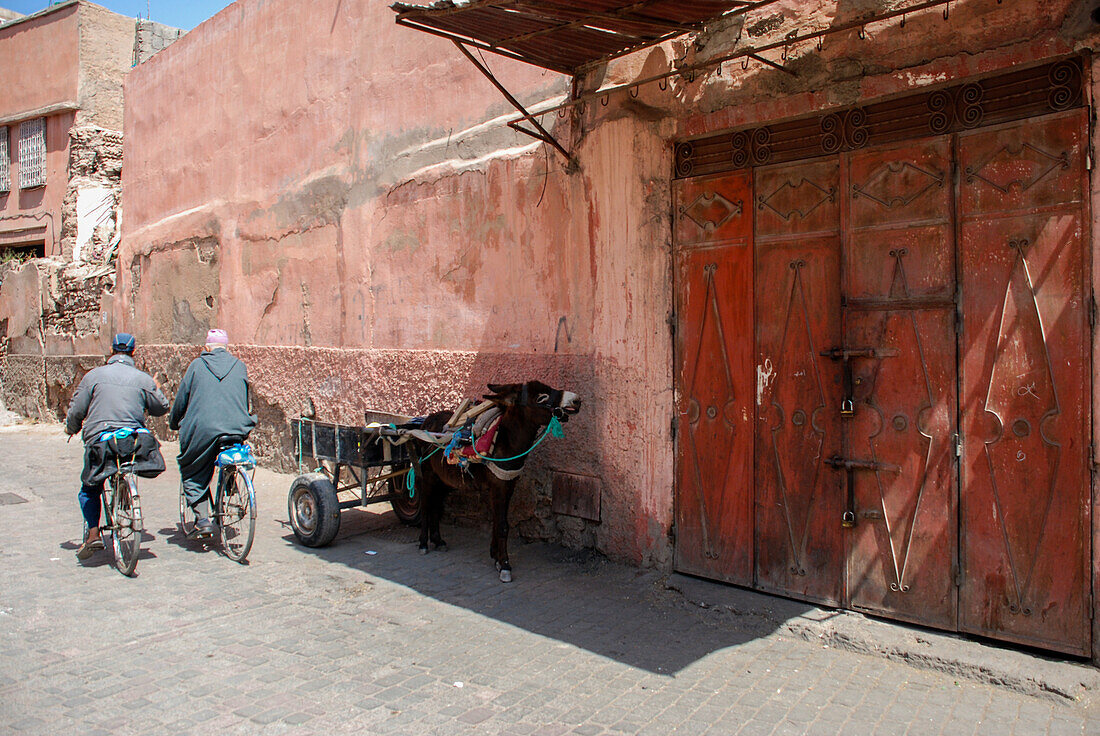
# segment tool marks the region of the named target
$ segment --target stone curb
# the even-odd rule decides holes
[[[666,589],[680,593],[688,602],[701,607],[718,609],[736,616],[739,622],[757,621],[769,628],[812,642],[852,652],[876,656],[1033,696],[1065,703],[1079,703],[1091,699],[1100,689],[1100,670],[1077,661],[1056,659],[1044,655],[900,623],[880,621],[855,612],[830,609],[674,573],[665,582]]]

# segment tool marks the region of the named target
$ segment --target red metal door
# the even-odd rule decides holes
[[[836,605],[841,602],[844,561],[839,476],[824,465],[824,460],[840,451],[838,367],[820,352],[840,342],[839,180],[837,159],[756,170],[756,418],[756,572],[758,588]]]
[[[842,420],[845,430],[845,465],[835,461],[836,471],[853,484],[848,532],[847,601],[849,606],[941,628],[956,629],[957,479],[955,456],[957,405],[954,232],[951,140],[946,136],[908,144],[853,153],[847,157],[844,259],[845,322],[843,353],[833,353],[843,370],[850,370],[851,412]]]
[[[676,340],[678,433],[677,439],[676,568],[681,571],[745,585],[752,584],[753,433],[752,428],[752,240],[751,177],[745,173],[678,183],[674,196],[676,203],[675,242],[676,246],[677,320]]]
[[[966,631],[1078,654],[1089,654],[1090,475],[1088,468],[1090,350],[1087,308],[1091,296],[1085,285],[1088,262],[1085,194],[1087,145],[1085,111],[1081,110],[959,136],[960,181],[959,188],[962,301],[964,314],[962,372],[963,428],[961,518],[963,581],[960,593],[960,628]]]

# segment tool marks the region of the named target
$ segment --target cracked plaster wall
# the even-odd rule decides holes
[[[1072,52],[1091,40],[1087,4],[1065,0],[998,5],[992,0],[958,0],[945,22],[937,9],[894,23],[868,26],[864,41],[851,32],[789,50],[796,78],[763,66],[671,81],[667,93],[652,85],[546,122],[575,153],[578,169],[567,173],[557,155],[515,134],[496,120],[507,108],[449,44],[394,26],[387,10],[323,1],[307,12],[296,3],[244,1],[227,10],[129,75],[124,196],[130,225],[123,243],[115,317],[151,344],[143,360],[175,382],[195,349],[180,344],[179,304],[198,322],[227,328],[252,372],[264,418],[257,439],[266,457],[286,461],[292,454],[284,422],[313,406],[320,419],[356,422],[366,407],[418,413],[476,394],[486,381],[535,377],[579,391],[587,403],[563,440],[540,452],[516,499],[512,519],[526,535],[596,546],[611,555],[657,566],[669,566],[673,497],[672,354],[666,319],[672,307],[670,202],[671,142],[682,136],[812,112]],[[681,61],[727,53],[739,43],[765,43],[802,26],[822,27],[887,4],[869,0],[808,4],[787,0],[747,23],[720,23],[706,33],[632,55],[582,81],[585,86],[641,78]],[[603,520],[596,526],[555,518],[547,509],[551,468],[596,475],[603,484]],[[555,99],[567,89],[562,79],[491,57],[490,64],[526,103]],[[209,243],[216,254],[205,264],[186,243]]]

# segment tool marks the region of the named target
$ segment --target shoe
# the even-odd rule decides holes
[[[81,545],[76,552],[77,559],[81,560],[85,560],[89,558],[97,551],[105,548],[101,538],[98,538],[90,541],[86,539]]]
[[[199,517],[195,523],[195,536],[211,536],[214,531],[214,526],[210,518],[204,517]]]

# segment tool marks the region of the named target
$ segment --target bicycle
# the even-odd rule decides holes
[[[222,448],[216,460],[217,476],[212,502],[214,510],[213,519],[217,535],[224,553],[231,560],[243,563],[251,548],[254,538],[256,518],[256,506],[253,478],[256,462],[250,446],[245,442],[234,442]],[[180,527],[186,537],[195,538],[196,515],[188,503],[181,483],[180,492]]]
[[[118,463],[116,472],[104,480],[102,494],[103,523],[100,527],[100,534],[110,533],[112,540],[112,551],[116,570],[128,577],[133,577],[140,553],[141,540],[144,529],[137,484],[132,461]],[[125,439],[136,432],[124,429],[104,433],[98,440],[105,443],[112,439]],[[85,537],[89,526],[85,521]]]

